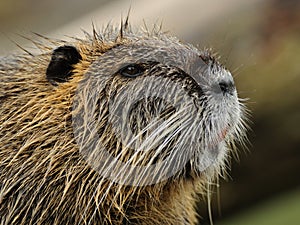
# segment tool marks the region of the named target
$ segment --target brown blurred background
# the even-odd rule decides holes
[[[263,224],[267,225],[286,224],[300,224],[300,86],[300,0],[265,0],[243,1],[233,0],[221,1],[213,0],[209,1],[199,0],[129,0],[84,0],[54,0],[50,1],[42,0],[0,0],[0,54],[6,54],[16,50],[15,44],[10,39],[25,47],[31,48],[30,42],[21,38],[18,34],[30,35],[31,30],[54,38],[67,38],[63,35],[83,37],[82,29],[90,31],[92,22],[98,27],[105,26],[109,21],[118,25],[122,14],[124,17],[131,6],[131,23],[135,26],[140,26],[144,20],[148,25],[163,22],[164,28],[185,41],[193,43],[201,48],[206,47],[211,47],[221,56],[221,60],[232,72],[235,77],[240,96],[247,99],[247,106],[251,110],[250,125],[252,129],[248,134],[250,142],[248,146],[249,150],[240,149],[238,160],[233,158],[229,177],[225,180],[221,180],[219,189],[215,188],[212,203],[212,216],[215,224]],[[202,224],[209,224],[209,214],[206,205],[200,204],[199,209]]]

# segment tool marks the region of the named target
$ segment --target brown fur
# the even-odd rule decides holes
[[[104,52],[117,45],[122,45],[127,39],[120,37],[113,41],[106,41],[94,36],[92,41],[78,40],[74,42],[82,57],[82,61],[75,65],[73,77],[68,82],[55,86],[51,85],[44,75],[50,59],[50,47],[45,45],[39,48],[45,53],[37,56],[18,56],[15,61],[2,60],[0,67],[0,160],[0,224],[109,224],[125,224],[129,223],[144,224],[194,224],[198,221],[195,206],[197,193],[203,191],[203,186],[219,172],[218,168],[210,173],[195,177],[188,178],[182,177],[175,180],[170,179],[153,185],[138,187],[122,186],[106,181],[95,171],[90,167],[79,153],[77,144],[74,140],[71,122],[72,116],[71,109],[75,91],[80,81],[92,62]],[[104,201],[101,199],[106,190],[110,190]],[[52,42],[57,46],[64,44],[64,42]]]

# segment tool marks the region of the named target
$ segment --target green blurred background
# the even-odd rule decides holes
[[[221,179],[219,188],[215,188],[211,203],[213,222],[220,225],[235,224],[260,224],[265,225],[300,224],[300,62],[300,0],[263,0],[244,1],[232,0],[222,1],[212,0],[208,2],[203,0],[141,0],[137,1],[131,0],[88,0],[84,1],[76,0],[54,0],[50,1],[42,0],[0,0],[0,54],[6,54],[17,50],[11,39],[30,50],[32,46],[26,39],[22,39],[18,34],[31,36],[31,30],[54,38],[62,38],[69,39],[65,35],[83,37],[81,28],[91,32],[92,22],[98,27],[105,26],[110,20],[114,24],[118,24],[122,15],[126,15],[131,6],[131,23],[135,26],[139,26],[145,22],[150,26],[155,23],[163,22],[164,28],[185,41],[193,43],[201,48],[210,47],[221,56],[221,60],[232,72],[235,78],[240,97],[248,99],[246,104],[251,113],[248,150],[240,148],[238,159],[232,157],[231,166],[227,179]],[[201,224],[210,224],[207,204],[202,203],[198,205],[201,218]]]

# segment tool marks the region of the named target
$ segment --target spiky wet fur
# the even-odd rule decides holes
[[[34,42],[43,53],[35,56],[27,55],[1,59],[0,66],[0,192],[0,225],[23,224],[123,224],[129,223],[144,224],[194,224],[198,221],[195,209],[196,196],[204,190],[203,186],[215,178],[225,164],[221,162],[211,170],[196,177],[171,179],[153,185],[143,186],[121,186],[104,179],[101,175],[90,167],[79,152],[78,146],[74,139],[71,121],[72,117],[71,111],[75,92],[79,82],[93,61],[102,54],[115,46],[123,44],[131,40],[125,37],[123,27],[120,32],[112,28],[108,28],[102,33],[95,32],[84,40],[78,39],[73,43],[79,51],[82,57],[82,61],[74,66],[74,76],[67,82],[53,87],[46,78],[45,72],[51,56],[52,49],[65,44],[65,41],[54,41],[46,38],[45,44]],[[154,30],[143,35],[159,39],[164,33]]]

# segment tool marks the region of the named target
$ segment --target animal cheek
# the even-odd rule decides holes
[[[73,66],[79,62],[82,58],[80,54],[76,48],[72,46],[68,46],[64,45],[66,46],[61,46],[55,49],[52,53],[51,61],[50,62],[47,68],[46,73],[47,80],[54,85],[57,85],[56,82],[61,83],[61,82],[65,82],[72,76],[73,72]]]

